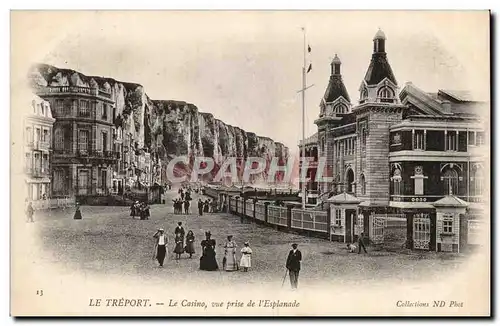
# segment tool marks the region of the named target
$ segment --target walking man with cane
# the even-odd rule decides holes
[[[300,251],[296,248],[299,246],[295,243],[292,244],[292,249],[289,253],[286,263],[286,268],[288,271],[290,277],[290,281],[292,289],[297,289],[298,285],[299,272],[300,272],[302,256]]]

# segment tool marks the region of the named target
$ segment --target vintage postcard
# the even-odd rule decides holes
[[[11,11],[11,314],[15,316],[490,316],[490,12],[477,11]]]

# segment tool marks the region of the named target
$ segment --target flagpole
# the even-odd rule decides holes
[[[303,57],[302,80],[303,84],[302,87],[302,165],[305,164],[305,100],[306,78],[306,34],[304,26],[302,29],[303,33]],[[306,199],[305,186],[305,182],[307,174],[307,171],[306,171],[302,181],[302,209],[305,209]]]

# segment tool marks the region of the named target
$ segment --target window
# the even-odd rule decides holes
[[[102,149],[103,151],[107,151],[108,150],[107,141],[107,132],[104,132],[103,130],[102,135]]]
[[[445,171],[445,172],[441,179],[443,180],[444,184],[445,195],[452,194],[458,194],[458,183],[459,179],[458,172],[454,169],[450,168]]]
[[[470,145],[474,146],[476,143],[475,136],[475,132],[473,132],[469,131],[468,134],[468,145]]]
[[[414,145],[413,149],[416,150],[425,150],[425,141],[424,132],[420,130],[418,130],[414,132]]]
[[[64,109],[64,101],[62,99],[58,99],[55,101],[56,111],[57,113],[63,115],[65,114]]]
[[[27,170],[31,169],[32,163],[31,155],[30,153],[26,153],[25,156],[25,167]]]
[[[41,140],[41,129],[39,128],[35,128],[35,141],[38,142]]]
[[[391,136],[391,145],[401,145],[401,134],[398,132],[394,133],[392,133]]]
[[[364,146],[366,145],[367,131],[365,127],[363,127],[362,130],[362,145]]]
[[[103,120],[107,120],[108,108],[107,104],[103,103],[102,106],[102,118]]]
[[[484,183],[484,179],[483,172],[481,168],[479,168],[474,172],[473,179],[473,186],[474,188],[473,193],[475,196],[479,196],[483,195]]]
[[[48,135],[48,131],[49,130],[45,129],[43,131],[42,141],[45,142],[47,142],[49,139]]]
[[[445,146],[446,146],[445,150],[450,151],[457,151],[458,143],[458,136],[456,131],[448,131],[446,134],[446,142]]]
[[[26,143],[30,144],[33,140],[33,136],[32,129],[31,127],[26,127],[25,136]]]
[[[336,209],[335,212],[335,225],[340,226],[342,225],[342,210],[340,209]]]
[[[393,173],[392,182],[393,180],[393,191],[394,195],[401,195],[401,180],[402,182],[401,170],[397,168],[396,168]]]
[[[389,87],[384,87],[380,89],[378,93],[378,98],[379,98],[381,102],[393,102],[394,98],[394,91]]]
[[[366,195],[366,183],[365,176],[362,174],[360,178],[361,189],[361,193],[362,195]]]
[[[451,215],[444,215],[443,224],[443,233],[450,234],[454,233],[453,232],[453,216]]]
[[[89,134],[88,130],[79,130],[79,135],[78,139],[79,143],[79,151],[83,152],[87,152],[88,150]]]
[[[325,150],[325,137],[322,137],[321,140],[321,151],[324,152]]]
[[[79,116],[86,117],[90,117],[89,102],[87,101],[81,101],[79,109]]]
[[[361,92],[361,98],[359,99],[364,100],[367,98],[368,98],[368,92],[366,88],[363,88]]]
[[[477,132],[476,137],[476,144],[477,146],[484,145],[485,143],[485,137],[484,132]]]
[[[347,113],[347,107],[343,104],[339,104],[335,106],[334,111],[335,113],[339,114],[343,114]]]
[[[60,150],[64,149],[64,138],[63,131],[60,129],[56,129],[54,133],[55,143],[55,148],[56,150]]]

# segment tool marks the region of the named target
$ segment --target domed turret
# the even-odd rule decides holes
[[[382,39],[382,40],[386,40],[386,37],[384,32],[379,28],[379,29],[375,35],[373,40]]]
[[[331,63],[332,71],[332,75],[339,75],[341,74],[340,70],[341,62],[336,53],[335,56]]]

